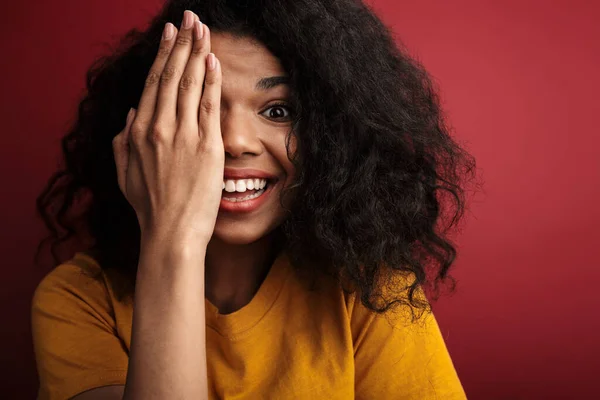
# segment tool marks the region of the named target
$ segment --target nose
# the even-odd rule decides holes
[[[223,114],[221,120],[221,132],[226,156],[233,158],[241,158],[244,154],[251,155],[259,155],[264,150],[258,136],[257,127],[253,117],[253,113],[247,110],[240,108],[229,108]]]

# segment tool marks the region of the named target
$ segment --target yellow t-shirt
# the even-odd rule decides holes
[[[255,296],[249,304],[230,314],[222,315],[212,303],[206,301],[206,330],[209,394],[210,399],[375,399],[379,400],[390,399],[462,399],[466,397],[433,314],[429,314],[418,324],[400,323],[393,329],[388,318],[371,312],[361,304],[354,294],[348,295],[332,283],[329,290],[310,292],[294,272],[286,255],[282,253],[275,261]],[[93,258],[83,253],[77,253],[72,260],[58,266],[45,277],[35,291],[32,307],[33,340],[40,382],[39,400],[67,399],[91,388],[126,383],[133,308],[131,303],[117,300],[107,277]]]

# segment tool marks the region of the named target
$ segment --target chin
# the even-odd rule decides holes
[[[217,219],[212,239],[231,245],[248,245],[266,237],[271,232],[275,229],[277,225],[270,226],[270,223],[266,226],[261,226],[261,224],[253,224],[249,221],[246,223],[238,221],[225,221]]]

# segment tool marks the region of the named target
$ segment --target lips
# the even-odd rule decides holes
[[[277,180],[277,176],[262,170],[254,169],[241,169],[225,168],[223,178],[225,180],[229,179],[233,180],[244,179],[251,179],[255,178],[264,179],[271,181]]]

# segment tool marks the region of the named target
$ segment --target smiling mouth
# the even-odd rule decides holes
[[[258,198],[264,194],[270,187],[274,185],[278,181],[275,179],[265,179],[264,185],[259,185],[263,187],[257,188],[248,188],[244,191],[237,191],[229,192],[223,189],[222,195],[222,199],[229,202],[242,202],[252,200]]]

